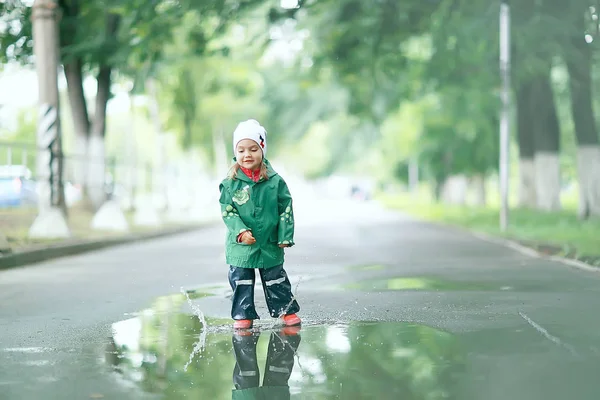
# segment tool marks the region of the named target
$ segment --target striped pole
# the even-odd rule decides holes
[[[44,103],[39,109],[37,137],[38,149],[38,155],[40,158],[39,180],[47,181],[50,187],[49,200],[51,206],[57,206],[58,202],[60,186],[60,179],[59,159],[55,153],[54,148],[58,138],[58,116],[57,107]]]
[[[60,18],[60,8],[55,0],[35,0],[33,7],[32,17],[34,38],[34,53],[36,57],[36,66],[38,78],[39,102],[37,136],[38,158],[36,175],[39,187],[39,199],[40,207],[63,207],[62,178],[62,161],[58,84],[59,53],[58,22]]]

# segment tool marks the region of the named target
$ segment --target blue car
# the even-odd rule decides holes
[[[5,165],[0,165],[0,208],[30,206],[35,206],[37,202],[36,182],[31,179],[31,171],[24,166],[14,165],[9,166]]]

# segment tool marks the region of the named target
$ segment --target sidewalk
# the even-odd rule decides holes
[[[116,235],[103,238],[89,239],[76,238],[60,241],[45,245],[41,244],[32,245],[24,247],[14,252],[8,253],[0,253],[0,270],[7,269],[40,262],[56,258],[69,256],[113,246],[137,242],[190,232],[210,225],[211,223],[188,225],[163,229],[157,229],[143,233],[135,233]]]

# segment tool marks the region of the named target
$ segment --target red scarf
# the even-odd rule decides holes
[[[260,180],[260,168],[257,169],[253,171],[244,167],[240,166],[240,168],[245,175],[249,177],[252,181],[257,182]]]
[[[254,181],[254,182],[258,182],[260,179],[260,168],[257,168],[259,169],[253,171],[249,169],[240,166],[240,168],[244,174]],[[247,231],[244,231],[237,236],[237,243],[241,242],[241,239],[242,235]]]

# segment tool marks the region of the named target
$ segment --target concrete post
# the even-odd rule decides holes
[[[32,15],[33,29],[34,52],[38,83],[39,95],[38,99],[39,109],[39,116],[37,134],[37,168],[38,194],[38,215],[30,228],[29,236],[33,238],[63,238],[71,236],[62,208],[64,201],[64,193],[62,181],[62,157],[58,86],[59,48],[58,21],[60,17],[57,3],[52,0],[36,0],[33,5]]]

